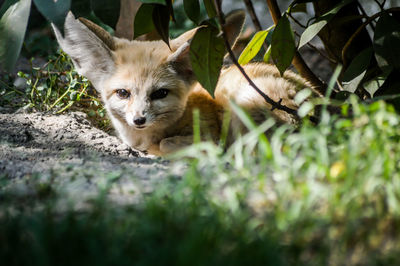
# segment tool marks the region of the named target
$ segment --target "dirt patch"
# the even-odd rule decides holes
[[[94,127],[86,118],[86,114],[79,112],[74,112],[64,115],[56,115],[40,113],[0,113],[0,180],[2,184],[0,188],[0,198],[6,194],[13,197],[31,197],[43,193],[42,188],[49,187],[68,198],[78,199],[82,203],[95,196],[103,189],[108,186],[111,192],[109,198],[122,203],[129,203],[138,199],[138,195],[151,192],[159,181],[171,176],[179,176],[179,174],[172,174],[168,162],[159,158],[150,157],[131,149],[116,137],[108,134]]]

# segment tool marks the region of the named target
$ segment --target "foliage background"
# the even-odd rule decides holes
[[[177,176],[171,171],[168,177],[155,184],[152,193],[138,195],[139,200],[134,204],[119,205],[110,199],[111,192],[123,189],[122,179],[137,180],[128,169],[103,173],[95,167],[67,169],[45,176],[40,173],[15,180],[0,172],[0,260],[12,265],[93,264],[113,264],[236,265],[250,264],[295,265],[395,265],[399,264],[400,162],[399,129],[400,117],[396,111],[398,95],[398,46],[391,46],[398,41],[400,27],[392,27],[399,18],[396,12],[376,17],[366,29],[370,37],[369,50],[358,49],[346,65],[340,56],[330,55],[342,64],[323,88],[333,91],[331,99],[323,98],[305,103],[300,109],[303,117],[317,105],[322,103],[320,122],[316,126],[305,118],[300,128],[278,127],[268,139],[263,133],[275,123],[269,120],[256,127],[227,149],[211,143],[197,143],[171,158],[171,168],[184,165],[184,173]],[[6,7],[26,7],[29,2],[32,19],[36,7],[50,20],[60,24],[64,21],[56,16],[54,1],[8,0],[1,5],[0,36],[1,63],[11,69],[19,51],[6,49],[10,44],[21,45],[23,55],[49,54],[49,61],[39,68],[31,67],[17,75],[27,85],[16,87],[13,73],[1,72],[1,106],[14,105],[50,112],[65,112],[74,108],[86,109],[103,127],[107,127],[101,105],[87,81],[75,72],[68,58],[61,52],[55,52],[55,44],[51,38],[36,38],[30,33],[23,44],[26,27],[33,27],[37,20],[18,20],[26,26],[14,29],[17,39],[11,38]],[[112,31],[118,11],[114,1],[98,1],[92,7],[89,1],[73,1],[72,4],[83,4],[81,11],[91,9],[95,12],[81,12]],[[177,3],[174,7],[176,23],[168,22],[176,28],[168,28],[168,34],[178,34],[182,29],[197,24],[186,19],[187,12]],[[96,189],[94,195],[82,205],[83,191],[81,197],[67,195],[71,184],[84,184],[94,182]],[[360,6],[376,6],[368,16],[381,11],[382,1],[359,1]],[[287,15],[282,19],[290,22],[291,27],[285,27],[281,35],[291,34],[296,23]],[[327,112],[326,102],[339,105],[339,113],[333,114]],[[307,2],[307,10],[311,10],[317,1],[297,1],[298,5]],[[398,8],[395,2],[386,1],[382,9]],[[344,86],[345,76],[355,90],[349,93]],[[353,14],[350,23],[369,20]],[[171,9],[157,6],[163,10],[160,15],[168,14],[169,21]],[[261,43],[259,58],[265,58],[266,50]],[[247,123],[252,124],[241,110],[235,110]],[[310,21],[310,28],[324,14],[333,7]],[[203,6],[200,12],[206,20],[210,15]],[[166,25],[158,25],[158,29],[165,37]],[[372,96],[367,89],[373,85],[378,92]],[[375,34],[382,37],[383,42],[373,43]],[[272,25],[268,22],[263,22],[261,32]],[[343,6],[335,16],[330,17],[329,25],[343,10]],[[262,41],[269,45],[268,33]],[[301,37],[295,35],[295,48]],[[166,2],[147,0],[147,4]],[[279,5],[283,12],[288,6]],[[212,26],[219,23],[214,21],[208,21]],[[61,15],[69,8],[61,8]],[[294,56],[295,49],[288,53]],[[25,189],[30,193],[20,193]]]

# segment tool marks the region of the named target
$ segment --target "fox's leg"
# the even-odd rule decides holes
[[[165,154],[174,152],[180,149],[190,145],[193,143],[193,136],[173,136],[175,137],[171,137],[163,139],[160,143],[160,151]]]

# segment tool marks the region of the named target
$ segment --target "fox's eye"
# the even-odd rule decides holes
[[[130,96],[130,92],[126,91],[128,90],[122,89],[117,89],[116,92],[117,96],[122,99],[126,99]]]
[[[159,89],[155,91],[150,95],[151,100],[155,100],[164,98],[168,95],[169,91],[168,89]]]

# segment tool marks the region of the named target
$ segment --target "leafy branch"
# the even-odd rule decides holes
[[[307,79],[312,85],[312,89],[318,94],[322,96],[325,95],[327,86],[315,75],[307,65],[299,53],[296,51],[292,62],[295,67],[303,77]],[[276,1],[274,0],[267,0],[267,4],[269,8],[270,14],[276,26],[281,18],[281,13]]]
[[[348,50],[350,46],[353,42],[356,37],[361,33],[364,28],[377,18],[383,15],[384,14],[398,12],[400,12],[400,7],[393,7],[395,8],[390,8],[386,10],[382,11],[379,12],[367,18],[367,20],[361,25],[359,27],[353,34],[350,38],[346,43],[343,48],[342,53],[342,59],[344,63],[344,65],[347,65],[346,59],[346,55]]]

